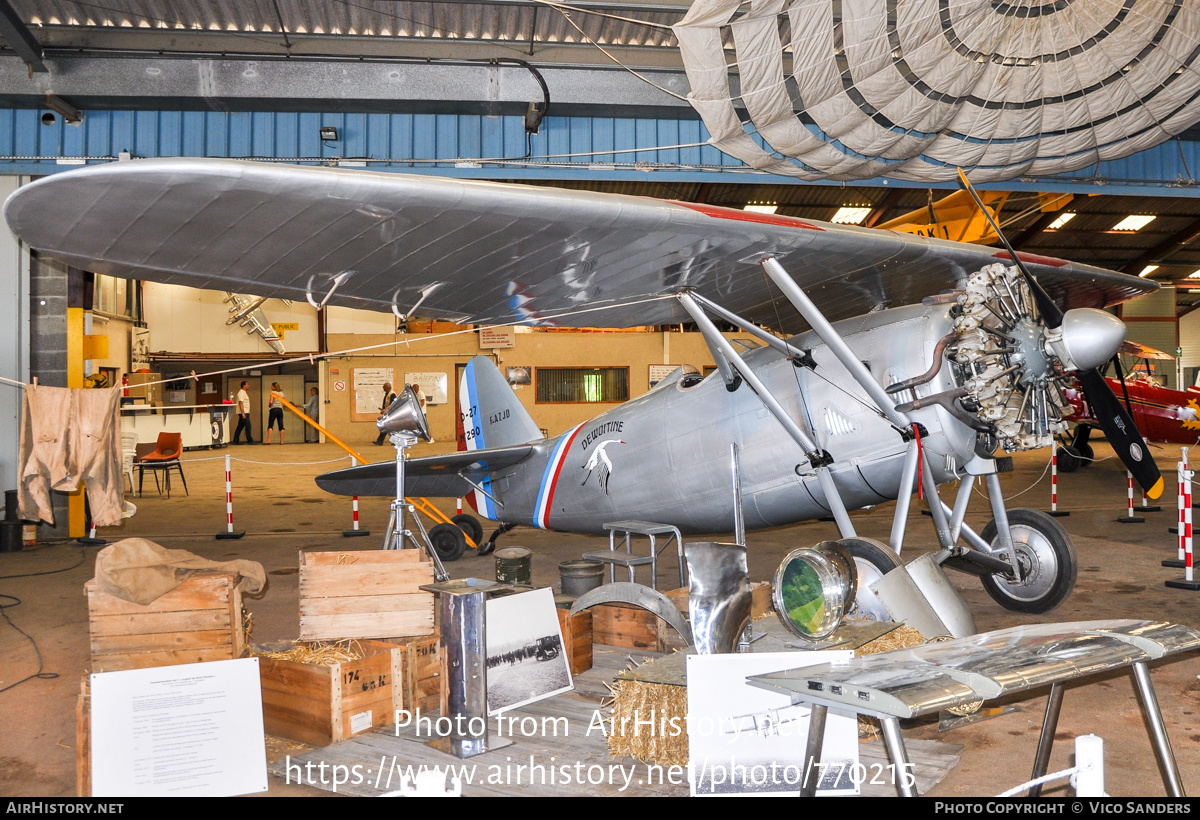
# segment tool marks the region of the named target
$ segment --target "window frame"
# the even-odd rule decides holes
[[[535,404],[558,405],[579,405],[620,404],[628,401],[631,393],[629,377],[630,370],[629,366],[534,366],[534,372]],[[541,385],[542,371],[623,371],[625,375],[625,386],[626,394],[624,398],[610,399],[602,399],[595,401],[582,400],[576,401],[555,401],[541,398]]]

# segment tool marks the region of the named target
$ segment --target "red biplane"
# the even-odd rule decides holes
[[[1118,373],[1118,377],[1106,377],[1106,381],[1117,397],[1126,404],[1130,414],[1145,440],[1193,445],[1200,439],[1200,387],[1190,386],[1183,390],[1174,390],[1160,385],[1151,362],[1156,361],[1174,361],[1173,356],[1145,345],[1126,341],[1119,352],[1137,359],[1137,364],[1128,374]],[[1095,458],[1089,440],[1092,429],[1097,426],[1083,393],[1077,389],[1065,389],[1064,393],[1076,413],[1067,420],[1077,422],[1070,445],[1059,450],[1058,468],[1067,473]]]

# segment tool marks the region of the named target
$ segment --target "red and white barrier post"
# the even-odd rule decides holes
[[[1051,507],[1049,514],[1054,517],[1062,517],[1069,516],[1071,512],[1058,510],[1057,505],[1058,489],[1058,470],[1057,453],[1058,447],[1056,439],[1052,439],[1051,474]]]
[[[96,526],[94,520],[91,515],[90,504],[86,508],[87,516],[88,534],[77,539],[77,543],[87,546],[102,546],[108,544],[108,540],[96,537]]]
[[[1116,520],[1121,523],[1145,523],[1145,518],[1135,515],[1134,496],[1134,480],[1131,472],[1127,471],[1127,515]]]
[[[1151,504],[1149,499],[1144,489],[1141,492],[1141,504],[1135,510],[1140,513],[1157,512],[1162,510],[1161,506],[1157,505]]]
[[[1177,558],[1162,561],[1162,565],[1166,567],[1182,568],[1185,564],[1185,536],[1186,532],[1185,513],[1185,495],[1184,476],[1186,469],[1186,464],[1181,460],[1177,465],[1177,526],[1168,530],[1177,535]]]
[[[233,524],[233,515],[231,469],[231,459],[229,455],[225,455],[225,477],[227,528],[226,532],[218,532],[215,537],[218,540],[234,540],[242,538],[245,534],[245,531],[235,531]]]
[[[358,496],[352,496],[352,529],[343,531],[343,537],[358,537],[370,535],[370,531],[364,529],[360,529],[359,514],[359,501]],[[352,467],[358,466],[357,458],[351,456]]]
[[[1180,533],[1180,555],[1185,572],[1183,580],[1169,580],[1165,582],[1166,587],[1194,590],[1200,590],[1200,584],[1194,580],[1193,573],[1192,503],[1191,481],[1193,474],[1187,467],[1186,462],[1182,461],[1178,464],[1179,469],[1181,492],[1183,500],[1181,510]],[[1169,562],[1163,561],[1164,567]]]

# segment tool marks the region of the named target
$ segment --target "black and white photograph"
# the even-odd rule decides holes
[[[494,714],[546,698],[572,689],[572,680],[555,609],[551,589],[537,589],[529,592],[488,600],[486,604],[488,685],[488,710]]]

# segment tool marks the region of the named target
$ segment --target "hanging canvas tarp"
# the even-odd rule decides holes
[[[922,181],[951,180],[960,166],[979,182],[1067,172],[1143,150],[1182,132],[1200,119],[1200,0],[796,0],[790,4],[780,0],[697,0],[675,29],[691,88],[689,98],[711,133],[710,143],[757,169],[807,179],[851,180],[882,176]]]

